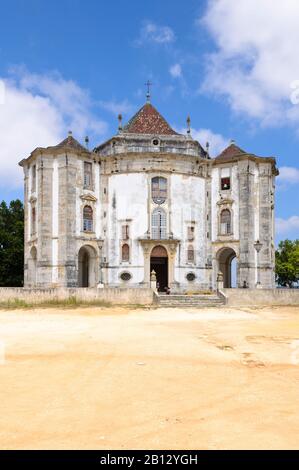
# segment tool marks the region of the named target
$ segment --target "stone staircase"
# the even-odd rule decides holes
[[[219,307],[225,304],[225,299],[215,293],[209,294],[188,295],[180,294],[169,294],[171,295],[161,294],[157,295],[157,302],[159,307],[169,307],[186,308],[191,307],[195,308],[212,307]]]

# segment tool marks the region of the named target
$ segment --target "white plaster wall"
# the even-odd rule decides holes
[[[148,228],[147,205],[148,191],[147,174],[143,173],[134,173],[130,174],[110,175],[108,186],[109,207],[107,216],[108,218],[108,249],[109,271],[108,277],[109,283],[114,284],[123,283],[119,278],[121,271],[127,271],[131,273],[133,277],[126,285],[135,284],[143,281],[144,275],[144,263],[143,250],[138,240],[139,237],[143,237]],[[121,236],[122,238],[121,227],[127,223],[130,227],[130,263],[120,263],[121,259],[120,254]]]
[[[196,275],[196,280],[190,286],[195,284],[204,282],[205,277],[204,268],[206,259],[206,220],[205,205],[206,201],[205,192],[205,179],[193,176],[171,175],[170,183],[171,211],[171,227],[175,238],[182,240],[178,248],[175,263],[175,281],[187,285],[186,274],[193,271]],[[187,262],[187,249],[189,244],[193,245],[195,252],[195,263],[191,264]],[[195,221],[195,236],[193,242],[188,241],[188,227],[192,221]]]

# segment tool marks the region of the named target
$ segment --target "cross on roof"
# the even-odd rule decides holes
[[[147,92],[146,96],[148,104],[150,101],[150,88],[152,85],[152,84],[149,79],[145,84],[146,87],[147,85]]]

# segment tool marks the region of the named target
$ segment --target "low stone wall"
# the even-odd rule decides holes
[[[0,303],[5,302],[24,301],[31,304],[40,304],[55,300],[64,302],[74,297],[79,302],[93,302],[98,301],[109,302],[113,304],[132,304],[149,305],[153,303],[154,296],[152,290],[147,288],[140,288],[136,289],[132,288],[61,288],[37,289],[19,288],[6,288],[2,287],[0,290]]]
[[[226,305],[231,306],[274,306],[291,305],[295,305],[299,306],[299,289],[283,289],[279,288],[275,289],[229,289],[225,288],[220,291],[226,296]]]

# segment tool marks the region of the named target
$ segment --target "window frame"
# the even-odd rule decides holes
[[[152,239],[159,240],[167,239],[167,214],[165,210],[160,207],[153,209],[153,211],[151,217],[151,233]],[[157,220],[157,224],[155,218],[155,216]]]
[[[92,162],[83,161],[83,188],[86,189],[92,189],[93,187],[93,167]],[[88,181],[86,181],[87,179],[88,177]],[[89,170],[86,169],[89,168]]]
[[[225,236],[232,235],[232,211],[228,208],[223,208],[220,213],[219,224],[220,222],[220,229],[219,234]],[[229,219],[223,221],[223,215],[224,213],[228,213],[229,215]]]
[[[230,176],[228,177],[221,177],[220,181],[221,187],[221,191],[227,191],[231,190],[231,178]],[[225,185],[226,183],[228,187],[224,187]]]
[[[31,192],[34,193],[36,192],[36,164],[34,164],[33,166],[32,164],[31,173]]]
[[[187,248],[187,262],[190,263],[194,264],[195,262],[195,253],[194,246],[189,244]],[[190,256],[190,253],[192,253],[192,256]]]
[[[89,205],[84,205],[83,210],[83,232],[92,232],[94,231],[93,228],[94,219],[93,208]],[[90,210],[90,215],[88,218],[86,215],[86,211],[87,209]]]
[[[36,234],[37,228],[36,211],[36,207],[34,204],[31,208],[31,236],[35,236]]]
[[[122,240],[129,240],[130,236],[130,226],[127,224],[123,224],[122,227]]]
[[[151,198],[154,203],[160,205],[164,204],[167,200],[168,196],[168,179],[162,176],[155,176],[151,178]]]
[[[121,247],[121,262],[124,263],[129,263],[130,261],[130,247],[128,243],[124,243]]]

